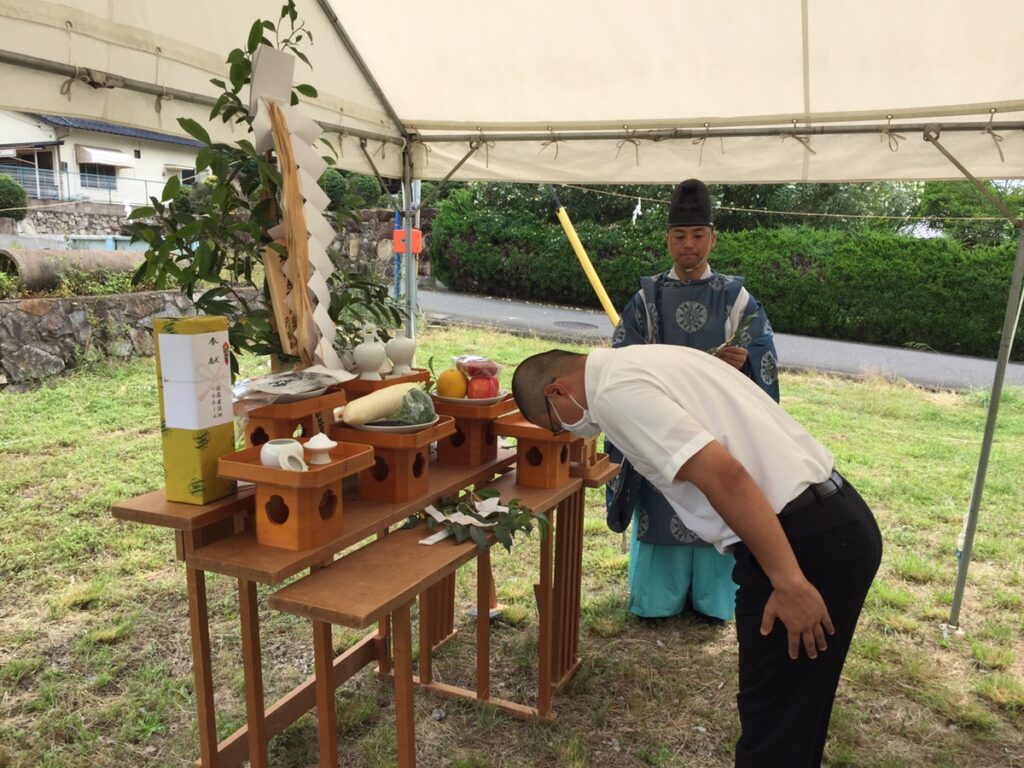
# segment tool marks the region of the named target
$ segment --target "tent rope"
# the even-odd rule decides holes
[[[617,161],[622,149],[625,144],[629,143],[633,145],[635,153],[635,163],[638,168],[639,166],[639,155],[640,141],[635,136],[635,131],[630,131],[627,125],[623,127],[627,132],[628,136],[620,140],[616,143],[617,151],[615,157]]]
[[[710,124],[706,122],[704,123],[705,135],[692,140],[692,145],[699,145],[698,168],[702,165],[703,150],[707,140],[710,138]],[[719,135],[720,149],[720,153],[724,155],[724,139]]]
[[[822,212],[774,210],[721,205],[715,207],[718,210],[741,213],[747,213],[841,219],[870,219],[915,222],[940,221],[954,222],[1006,221],[1004,216],[976,216],[972,217],[954,216],[906,216],[875,214],[845,214]],[[560,186],[601,195],[617,197],[665,206],[669,204],[666,200],[627,194],[606,190],[601,190],[575,184],[561,184]]]
[[[798,134],[791,131],[787,131],[779,133],[780,140],[793,139],[800,143],[807,152],[816,155],[816,151],[810,146],[810,137],[805,135]]]
[[[542,142],[540,150],[538,150],[538,154],[544,151],[548,146],[553,145],[555,150],[554,159],[557,160],[559,151],[559,143],[561,140],[556,137],[551,127],[549,125],[548,130],[551,137],[547,141]]]
[[[424,153],[423,156],[424,163],[423,161],[424,168],[429,167],[430,161],[430,156],[433,151],[432,147],[427,143],[421,140],[417,139],[411,143],[411,151],[415,153],[417,146],[422,147]]]
[[[486,139],[482,129],[478,128],[479,132],[479,137],[476,142],[478,148],[483,146],[485,159],[485,168],[489,170],[489,155],[490,149],[496,147],[496,142]],[[557,146],[556,148],[556,158],[557,156]],[[472,147],[472,142],[470,146]]]
[[[880,141],[887,139],[889,150],[894,153],[899,151],[899,141],[907,139],[906,137],[892,130],[891,123],[894,115],[887,115],[888,121],[886,127],[880,129]]]
[[[63,81],[60,87],[60,94],[66,96],[69,103],[72,99],[72,85],[76,82],[81,82],[89,85],[93,79],[89,75],[89,69],[81,69],[75,65],[75,74]]]
[[[993,121],[997,108],[990,108],[990,119],[988,125],[983,133],[989,135],[995,146],[999,155],[1001,162],[1005,162],[1003,150],[1000,144],[1003,140],[1003,137],[995,132],[993,128]]]
[[[160,114],[162,111],[162,102],[166,100],[173,100],[173,96],[167,94],[166,85],[161,83],[160,69],[162,49],[159,45],[155,49],[155,75],[154,84],[161,84],[162,92],[156,96],[154,104],[155,113]]]

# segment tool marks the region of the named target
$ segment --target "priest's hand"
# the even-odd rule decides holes
[[[765,607],[761,624],[761,635],[769,635],[777,619],[782,621],[787,630],[789,657],[794,660],[798,658],[801,644],[810,660],[816,658],[818,652],[827,650],[826,633],[832,635],[835,631],[826,606],[818,590],[807,579],[801,579],[799,583],[781,588],[777,587],[770,596]]]
[[[734,346],[724,346],[717,352],[717,356],[725,362],[737,369],[742,369],[747,359],[747,352],[745,348]]]

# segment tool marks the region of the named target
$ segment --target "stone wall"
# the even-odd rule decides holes
[[[339,233],[333,245],[354,263],[360,265],[364,270],[390,282],[394,279],[394,251],[393,247],[394,213],[391,209],[368,209],[360,212],[360,221],[346,220],[336,227]],[[419,276],[424,277],[430,276],[429,244],[431,235],[431,224],[437,209],[429,208],[421,212],[421,229],[423,233],[423,250],[419,262]]]
[[[29,235],[44,234],[57,234],[72,235],[77,234],[98,235],[119,234],[126,220],[124,205],[89,202],[80,202],[64,205],[53,205],[51,200],[50,204],[39,203],[48,207],[31,208],[24,219],[18,225],[19,234]]]
[[[168,291],[62,299],[29,299],[0,301],[0,384],[19,390],[29,388],[45,378],[72,370],[82,363],[112,357],[149,356],[153,354],[152,322],[155,317],[191,314],[191,303],[179,292]]]

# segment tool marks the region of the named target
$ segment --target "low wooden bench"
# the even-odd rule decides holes
[[[398,768],[415,767],[415,727],[412,690],[415,684],[441,695],[491,704],[517,717],[553,720],[550,695],[570,676],[578,664],[579,587],[583,518],[583,481],[576,478],[557,488],[540,489],[518,486],[514,471],[489,484],[500,492],[502,500],[517,498],[537,513],[546,513],[554,525],[551,534],[540,541],[539,581],[535,588],[538,611],[538,684],[536,708],[490,696],[490,612],[492,581],[490,552],[479,550],[470,540],[458,545],[450,538],[430,546],[417,543],[429,534],[427,526],[395,531],[270,595],[271,608],[312,619],[314,628],[315,677],[321,768],[335,768],[338,760],[333,686],[330,678],[331,624],[361,629],[379,620],[384,627],[390,614],[393,665],[381,663],[381,672],[394,675]],[[429,622],[432,587],[453,575],[460,566],[477,557],[476,682],[474,690],[434,682],[432,678],[432,646]],[[410,607],[417,596],[421,597],[419,676],[413,674]],[[554,558],[556,536],[564,556]],[[521,538],[516,546],[528,546],[529,539]]]
[[[402,768],[415,766],[415,731],[413,699],[412,641],[410,608],[417,597],[475,557],[479,559],[478,598],[482,599],[483,610],[478,610],[478,673],[482,658],[485,671],[488,666],[490,573],[489,552],[480,550],[470,539],[460,545],[449,539],[428,547],[418,541],[429,534],[425,525],[413,529],[399,530],[312,573],[308,576],[272,594],[269,598],[270,607],[312,620],[315,659],[316,701],[321,766],[333,768],[338,764],[336,712],[334,702],[334,686],[331,681],[332,647],[331,624],[360,629],[391,616],[391,630],[395,695],[398,765]]]

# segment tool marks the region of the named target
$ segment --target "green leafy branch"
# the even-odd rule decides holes
[[[744,315],[737,327],[725,342],[715,347],[705,350],[710,354],[717,356],[720,351],[725,347],[734,346],[736,341],[749,329],[754,320],[757,315],[756,311]]]
[[[543,513],[535,513],[518,499],[511,499],[502,509],[483,515],[477,509],[477,503],[488,499],[500,497],[500,492],[492,487],[469,492],[457,497],[447,497],[432,506],[447,518],[460,513],[480,522],[482,526],[448,520],[440,523],[424,511],[410,517],[403,527],[408,528],[417,527],[424,519],[431,530],[446,529],[459,545],[470,538],[482,551],[491,546],[487,535],[491,535],[510,553],[516,533],[524,532],[529,536],[536,526],[542,541],[550,534],[550,522]]]

